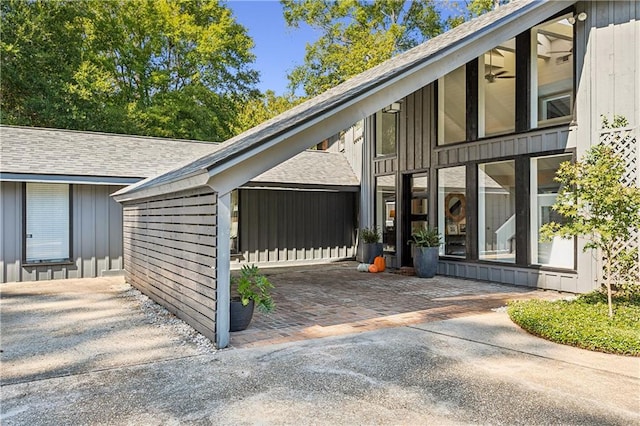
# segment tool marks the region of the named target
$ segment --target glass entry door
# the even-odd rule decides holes
[[[424,172],[408,175],[404,175],[403,185],[404,191],[403,197],[405,213],[402,240],[406,245],[405,250],[403,250],[402,262],[403,266],[413,266],[413,246],[407,243],[410,239],[414,229],[422,228],[428,225],[428,173]]]

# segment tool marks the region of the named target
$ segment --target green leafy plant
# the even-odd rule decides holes
[[[638,333],[638,324],[640,320],[640,296],[624,297],[614,296],[616,314],[614,318],[608,317],[608,304],[607,297],[598,290],[578,297],[574,300],[562,300],[552,301],[534,300],[510,302],[508,306],[508,313],[512,321],[530,333],[551,341],[595,351],[625,355],[640,356],[640,333]]]
[[[379,243],[381,235],[377,227],[373,226],[368,228],[360,228],[360,237],[364,243]]]
[[[231,283],[235,288],[244,307],[247,306],[252,299],[257,307],[261,312],[267,313],[272,312],[275,308],[275,304],[269,291],[274,287],[269,280],[260,272],[258,267],[254,265],[243,265],[240,272],[240,276],[232,278]]]
[[[442,238],[439,233],[437,228],[433,227],[425,226],[423,227],[414,229],[411,238],[408,242],[409,244],[413,244],[419,247],[439,247],[442,243]]]
[[[633,257],[633,253],[626,253],[625,249],[619,249],[620,242],[628,241],[633,231],[640,226],[640,188],[626,186],[622,183],[625,170],[624,162],[609,145],[596,145],[589,149],[583,159],[573,164],[566,162],[561,164],[554,179],[562,184],[553,209],[562,215],[563,223],[551,222],[541,227],[541,240],[549,240],[556,236],[566,238],[582,236],[588,240],[584,248],[600,250],[603,258],[603,274],[608,297],[609,315],[613,317],[612,296],[612,286],[619,284],[612,282],[615,274],[614,258],[619,257],[625,259]]]

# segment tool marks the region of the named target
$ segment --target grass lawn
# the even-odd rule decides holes
[[[614,298],[614,317],[609,319],[606,296],[598,292],[594,292],[580,296],[574,300],[543,301],[539,300],[519,301],[511,302],[508,307],[508,314],[513,321],[528,332],[551,341],[595,351],[634,356],[640,356],[640,294],[630,298]]]

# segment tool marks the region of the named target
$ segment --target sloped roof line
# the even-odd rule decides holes
[[[512,22],[527,13],[549,2],[545,0],[516,0],[493,11],[465,23],[385,62],[360,74],[341,84],[223,143],[220,150],[160,176],[153,177],[120,191],[117,196],[175,182],[222,166],[238,157],[253,152],[256,148],[274,141],[296,128],[300,127],[332,112],[339,112],[341,106],[347,105],[360,97],[373,95],[386,84],[412,74],[413,70],[426,64],[435,62],[447,57],[461,46],[465,45],[508,22]],[[574,1],[561,3],[556,9],[569,7]]]
[[[197,141],[59,129],[0,125],[0,180],[22,181],[45,178],[49,181],[71,182],[129,184],[174,168],[177,163],[183,164],[219,149],[220,144]],[[316,151],[305,151],[291,159],[256,177],[253,182],[278,184],[282,186],[293,184],[312,186],[353,187],[359,185],[359,181],[345,157],[339,153]]]

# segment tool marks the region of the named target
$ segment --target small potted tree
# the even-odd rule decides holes
[[[409,243],[414,245],[414,268],[417,276],[423,278],[431,278],[436,275],[439,256],[439,247],[442,243],[442,239],[437,228],[426,226],[424,227],[415,229],[410,239]]]
[[[231,281],[232,289],[237,294],[231,298],[230,307],[230,331],[240,331],[246,329],[250,323],[256,306],[261,312],[268,313],[272,312],[276,308],[269,291],[274,287],[270,281],[259,270],[257,266],[253,265],[243,265],[239,276],[233,277]]]
[[[373,226],[368,228],[362,228],[359,230],[360,242],[359,258],[356,260],[366,263],[372,263],[376,256],[383,256],[383,245],[380,241],[381,235],[377,227]]]

